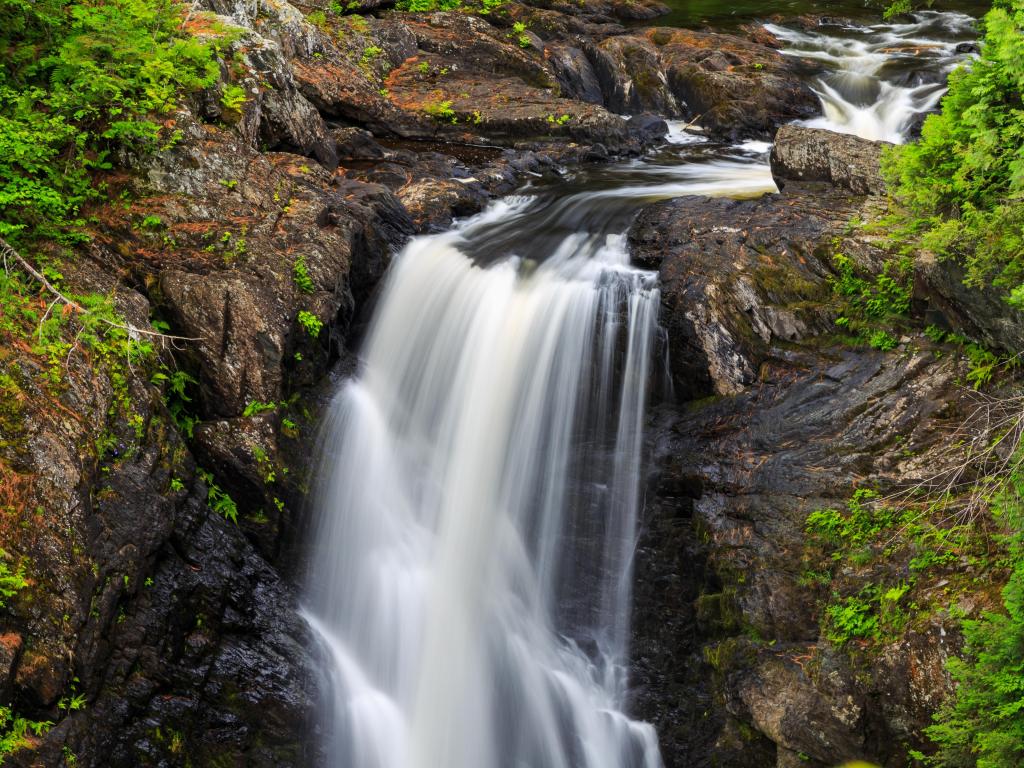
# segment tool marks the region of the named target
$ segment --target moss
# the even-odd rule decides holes
[[[700,595],[696,602],[697,619],[711,631],[718,633],[728,633],[743,630],[742,612],[737,601],[737,591],[735,586],[729,586],[717,593]]]
[[[752,666],[756,659],[756,649],[755,644],[745,637],[731,637],[703,647],[702,654],[705,662],[714,670],[717,675],[723,675],[732,670],[746,668]]]
[[[792,305],[803,302],[809,302],[820,305],[829,301],[831,295],[828,285],[821,281],[814,281],[804,277],[793,268],[772,264],[762,264],[754,272],[756,283],[766,294],[773,303]]]

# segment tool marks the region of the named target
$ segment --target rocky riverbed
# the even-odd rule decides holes
[[[0,699],[55,726],[9,764],[101,766],[310,766],[321,761],[309,732],[318,692],[311,640],[297,610],[308,464],[323,398],[347,369],[389,258],[410,235],[438,230],[530,180],[572,166],[638,155],[665,139],[667,116],[720,140],[772,139],[783,124],[818,113],[818,103],[805,78],[817,64],[779,53],[780,43],[763,30],[737,35],[644,26],[666,9],[648,0],[512,3],[495,13],[399,13],[363,0],[346,15],[270,0],[238,5],[212,0],[189,22],[200,36],[226,36],[222,82],[174,115],[175,143],[152,156],[121,158],[126,169],[110,175],[108,203],[94,208],[93,243],[64,273],[67,286],[111,293],[123,315],[139,326],[156,316],[185,338],[164,376],[182,372],[194,383],[165,399],[152,376],[127,366],[114,382],[101,364],[71,350],[63,364],[67,382],[58,396],[37,387],[29,399],[4,406],[4,488],[16,513],[3,520],[11,548],[31,559],[30,584],[0,621]],[[847,226],[881,208],[878,144],[786,127],[772,157],[782,193],[751,202],[682,197],[644,210],[629,235],[634,261],[660,273],[674,395],[655,408],[648,440],[652,466],[637,574],[634,638],[635,714],[657,724],[666,766],[826,765],[849,756],[900,766],[948,686],[941,663],[958,645],[947,617],[910,629],[867,669],[819,639],[816,593],[798,583],[804,519],[815,507],[840,504],[866,474],[888,483],[929,472],[962,396],[959,364],[916,335],[886,354],[836,343],[830,284],[837,247],[869,273],[885,258],[876,237]],[[938,312],[951,326],[1018,349],[1022,325],[937,265],[918,276],[917,312]],[[6,349],[3,364],[31,388],[42,365],[28,350]],[[209,508],[221,491],[237,503],[237,525]],[[228,81],[246,89],[245,104],[229,110],[221,97]],[[127,391],[134,417],[108,416]],[[323,326],[313,335],[296,320],[302,313]],[[196,423],[171,418],[184,405]]]

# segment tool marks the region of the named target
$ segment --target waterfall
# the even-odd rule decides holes
[[[541,264],[513,257],[481,268],[470,255],[473,232],[521,214],[531,201],[512,198],[445,234],[414,239],[396,259],[367,339],[361,373],[337,394],[321,439],[320,498],[306,616],[332,658],[332,678],[324,713],[331,765],[362,768],[654,768],[661,765],[654,729],[624,715],[632,560],[637,530],[642,424],[659,298],[654,274],[629,267],[624,235],[569,234]]]
[[[910,21],[903,23],[822,27],[814,30],[797,30],[774,24],[764,26],[787,46],[783,53],[819,62],[828,70],[811,85],[822,103],[823,116],[804,122],[808,126],[857,135],[866,139],[903,143],[916,118],[937,107],[946,90],[945,82],[949,73],[968,57],[964,45],[976,39],[975,19],[962,13],[927,11],[915,14]]]

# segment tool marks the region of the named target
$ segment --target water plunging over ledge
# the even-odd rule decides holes
[[[331,766],[358,768],[659,768],[661,761],[654,729],[627,716],[632,561],[640,513],[641,443],[649,376],[657,354],[659,293],[655,274],[630,267],[624,236],[637,210],[653,200],[692,194],[753,198],[774,190],[764,143],[720,147],[675,129],[664,148],[641,160],[577,172],[558,182],[525,189],[443,234],[414,238],[394,261],[365,342],[359,376],[345,384],[332,404],[319,449],[318,506],[305,614],[328,654],[329,695],[323,706],[323,730]],[[836,78],[820,80],[827,124],[857,132],[901,137],[916,109],[926,108],[941,87],[888,101],[884,70],[905,53],[860,43],[856,35],[895,35],[914,42],[923,31],[847,31],[855,40],[773,28],[796,52],[818,56],[835,67]],[[846,76],[853,70],[879,83],[869,91]],[[862,104],[857,121],[841,107]],[[876,66],[844,65],[869,58]]]

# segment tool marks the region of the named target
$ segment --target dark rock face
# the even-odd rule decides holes
[[[784,123],[818,114],[820,104],[801,76],[811,66],[783,56],[775,48],[731,35],[656,27],[638,35],[616,36],[586,48],[609,109],[622,112],[655,111],[668,116],[685,118],[714,138],[729,140],[770,137]]]
[[[885,184],[880,172],[880,156],[885,143],[874,142],[843,134],[791,125],[779,128],[771,154],[772,173],[781,188],[788,181],[823,181],[861,195],[880,195],[885,193]]]
[[[930,305],[939,322],[982,342],[985,347],[1016,355],[1024,346],[1024,313],[1009,306],[998,292],[964,284],[964,269],[953,260],[937,260],[933,257],[920,259],[915,288],[916,295]]]
[[[758,383],[741,393],[683,413],[667,408],[657,414],[650,439],[659,471],[655,504],[649,506],[637,564],[637,607],[634,617],[634,679],[639,691],[636,712],[658,725],[666,766],[731,766],[751,768],[785,765],[800,752],[812,758],[811,765],[829,766],[848,759],[868,759],[884,764],[899,764],[900,744],[918,737],[931,714],[922,697],[934,705],[949,689],[941,665],[956,649],[951,626],[940,625],[910,633],[884,651],[881,662],[866,675],[855,673],[846,654],[818,640],[816,594],[800,584],[804,520],[813,509],[841,506],[859,477],[869,474],[893,480],[927,473],[927,448],[939,440],[949,420],[948,403],[955,401],[957,368],[953,361],[937,361],[930,352],[893,355],[828,348],[794,353],[777,350],[762,366]],[[924,454],[910,459],[891,447],[900,434]]]
[[[669,333],[673,383],[679,397],[699,397],[709,393],[736,394],[757,380],[759,367],[775,343],[799,341],[832,330],[835,314],[828,304],[832,239],[842,238],[847,222],[864,209],[865,202],[826,185],[792,185],[785,193],[750,201],[685,197],[650,206],[642,212],[628,235],[635,264],[659,271],[665,312],[663,321]],[[878,259],[869,243],[850,244],[861,259]]]
[[[964,421],[966,393],[958,383],[964,367],[954,356],[933,354],[925,337],[908,338],[891,353],[833,344],[829,336],[835,314],[829,284],[832,254],[841,250],[867,272],[878,271],[885,252],[865,234],[847,234],[845,225],[854,216],[868,219],[877,202],[827,184],[791,181],[780,194],[749,202],[684,198],[653,205],[641,213],[629,236],[635,262],[660,271],[663,288],[663,322],[668,332],[675,393],[683,400],[717,394],[682,407],[668,402],[655,409],[648,434],[653,467],[637,558],[633,636],[635,713],[657,725],[666,766],[746,768],[809,765],[821,768],[856,758],[895,768],[906,763],[908,749],[920,747],[921,732],[952,687],[943,665],[960,649],[955,620],[943,611],[929,614],[877,648],[868,661],[820,636],[820,589],[803,581],[806,519],[814,509],[841,508],[866,477],[880,489],[922,481],[951,466],[950,427]],[[922,601],[943,594],[943,581],[918,584]],[[905,561],[879,564],[889,577],[907,570]],[[843,575],[860,586],[883,573]]]

